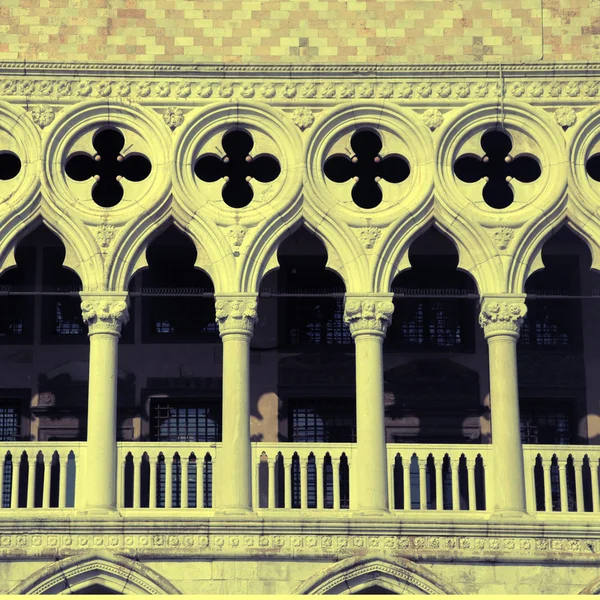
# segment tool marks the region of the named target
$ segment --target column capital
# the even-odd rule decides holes
[[[346,294],[345,298],[344,313],[344,322],[348,324],[353,337],[360,334],[375,334],[384,337],[388,327],[391,323],[391,318],[394,311],[393,298],[393,294],[390,293],[386,294]]]
[[[84,322],[88,325],[89,331],[88,335],[92,335],[98,333],[106,333],[119,335],[122,327],[129,321],[128,304],[128,294],[125,292],[113,292],[95,293],[81,292],[81,309]]]
[[[524,301],[527,294],[499,294],[495,295],[485,295],[482,297],[481,308],[479,318],[479,323],[483,330],[486,339],[499,335],[506,335],[518,338],[520,329],[527,312],[527,307]]]
[[[251,336],[253,334],[254,326],[258,321],[257,312],[257,293],[240,293],[238,294],[216,294],[215,297],[216,320],[219,326],[220,336],[231,333],[242,334]]]

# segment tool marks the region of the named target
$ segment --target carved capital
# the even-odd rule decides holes
[[[129,318],[127,299],[127,294],[123,293],[115,294],[91,294],[81,293],[82,302],[81,305],[83,320],[88,326],[90,335],[98,333],[107,333],[119,335],[121,331],[122,326],[128,322]]]
[[[216,320],[219,325],[219,328],[221,337],[226,334],[233,333],[251,335],[253,334],[254,326],[258,321],[257,314],[257,307],[256,294],[240,294],[227,296],[219,295],[216,299]]]
[[[384,336],[391,322],[391,318],[394,311],[394,306],[392,302],[392,294],[386,295],[377,295],[356,297],[346,296],[344,311],[344,321],[349,325],[350,331],[353,336],[363,333],[378,334]]]
[[[497,335],[509,335],[518,337],[523,320],[527,312],[527,308],[524,302],[525,295],[508,295],[504,296],[484,297],[479,317],[479,322],[484,331],[485,339]]]

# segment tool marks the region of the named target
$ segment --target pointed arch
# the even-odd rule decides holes
[[[117,593],[138,595],[147,594],[182,594],[179,590],[154,570],[134,560],[105,551],[93,551],[57,561],[35,572],[12,590],[10,594],[61,594],[80,593],[92,586],[100,586]]]
[[[294,590],[293,594],[324,594],[357,593],[373,586],[377,586],[393,593],[432,594],[459,594],[454,588],[440,579],[429,570],[409,560],[397,557],[392,560],[379,557],[368,557],[350,558],[342,560],[318,572]]]

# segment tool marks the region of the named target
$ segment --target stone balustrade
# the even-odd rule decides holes
[[[391,511],[400,515],[458,511],[486,515],[491,512],[493,488],[492,446],[485,444],[411,444],[389,443],[387,447],[389,504]],[[252,486],[254,511],[294,509],[331,512],[355,509],[357,480],[355,468],[356,444],[332,443],[274,443],[252,442]],[[118,510],[139,509],[212,509],[219,506],[218,490],[227,491],[227,477],[220,484],[217,458],[221,443],[173,442],[118,442],[117,447],[118,463],[117,504]],[[1,442],[0,449],[2,464],[2,508],[83,509],[86,442]],[[600,513],[600,446],[579,446],[523,445],[527,507],[527,512],[540,518],[560,518],[561,513]]]

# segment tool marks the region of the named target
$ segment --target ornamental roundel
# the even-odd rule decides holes
[[[9,213],[14,217],[32,201],[36,198],[39,189],[40,151],[41,143],[39,131],[25,111],[18,107],[0,101],[0,218]]]
[[[452,115],[436,133],[436,198],[442,210],[450,213],[450,218],[468,208],[477,221],[484,226],[495,227],[499,222],[520,224],[551,211],[565,198],[567,180],[564,135],[561,129],[543,110],[522,103],[492,101],[464,107]]]
[[[109,216],[112,225],[128,222],[143,214],[152,213],[167,199],[170,185],[170,143],[171,133],[157,114],[146,109],[115,103],[90,101],[75,105],[54,121],[44,132],[42,152],[44,159],[42,182],[49,199],[59,210],[78,215],[81,219],[98,225]]]
[[[433,186],[433,152],[431,132],[411,111],[374,100],[344,105],[324,113],[311,129],[306,152],[306,188],[308,200],[321,213],[334,213],[349,224],[363,227],[366,217],[376,225],[388,224],[403,215],[420,213],[431,197]]]
[[[573,191],[570,197],[588,216],[597,213],[600,203],[600,107],[596,107],[584,113],[580,113],[577,124],[568,131],[568,138],[569,166]]]
[[[209,106],[189,113],[184,124],[176,130],[174,141],[174,163],[173,186],[174,196],[187,221],[196,214],[225,227],[251,227],[265,221],[266,217],[284,213],[297,203],[301,189],[302,170],[300,165],[302,144],[298,130],[284,114],[266,105],[254,102],[228,102]]]

